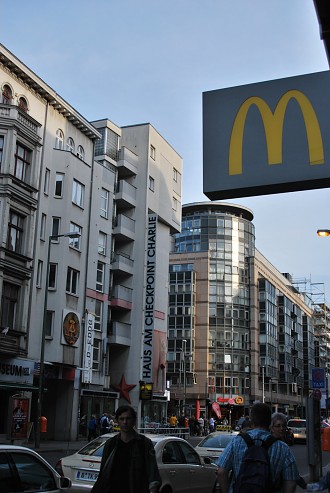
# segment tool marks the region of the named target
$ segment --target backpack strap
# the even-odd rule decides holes
[[[256,443],[254,441],[248,433],[242,431],[237,435],[243,438],[246,443],[248,447],[250,447]]]
[[[274,443],[279,439],[274,437],[275,436],[270,435],[267,439],[262,442],[262,446],[267,449],[269,449],[272,445]]]
[[[254,440],[248,433],[244,432],[240,432],[238,435],[242,437],[246,443],[248,447],[249,447],[255,444],[255,442]],[[278,439],[271,435],[269,436],[268,436],[266,440],[262,441],[261,447],[262,446],[267,449],[269,449],[273,443],[275,443]]]

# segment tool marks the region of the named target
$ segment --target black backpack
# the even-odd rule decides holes
[[[271,435],[264,441],[262,441],[261,445],[256,445],[254,441],[249,434],[242,432],[238,434],[245,440],[248,447],[244,455],[238,476],[235,480],[233,489],[233,493],[272,493],[275,489],[272,481],[269,456],[267,451],[270,447],[277,439]]]

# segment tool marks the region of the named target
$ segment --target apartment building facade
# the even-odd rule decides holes
[[[167,277],[170,234],[179,230],[181,218],[181,189],[182,159],[150,124],[133,126],[121,129],[109,120],[89,122],[57,93],[4,47],[0,45],[0,206],[1,210],[0,285],[1,306],[0,311],[0,434],[10,435],[12,431],[12,411],[18,398],[24,404],[29,433],[36,426],[43,330],[44,366],[42,374],[42,413],[47,419],[46,438],[71,439],[77,437],[81,416],[89,417],[92,413],[113,412],[118,403],[131,402],[141,416],[145,412],[140,400],[140,389],[143,378],[143,336],[145,332],[144,315],[146,303],[148,248],[147,237],[152,245],[157,274],[153,288],[153,324],[147,341],[150,351],[147,383],[154,383],[154,374],[159,375],[153,396],[162,415],[166,406],[164,359],[157,347],[166,348],[167,294]]]
[[[173,236],[173,248],[170,258],[169,317],[168,342],[168,377],[171,381],[171,409],[193,415],[200,414],[209,415],[212,409],[218,415],[226,416],[231,423],[250,408],[254,401],[263,401],[269,403],[273,409],[296,415],[302,413],[304,393],[311,385],[309,370],[314,363],[313,345],[304,344],[304,337],[311,341],[313,334],[311,306],[303,295],[296,290],[290,280],[275,269],[255,248],[255,232],[253,222],[253,213],[245,207],[221,202],[204,202],[183,205],[181,232]]]

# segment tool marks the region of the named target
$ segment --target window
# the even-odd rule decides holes
[[[5,104],[12,104],[12,91],[11,87],[7,84],[6,83],[3,87],[2,94],[2,103]]]
[[[178,202],[176,198],[174,196],[173,198],[173,202],[172,209],[175,211],[177,211],[178,206]]]
[[[77,205],[81,207],[83,207],[84,201],[84,192],[85,188],[83,184],[74,179],[73,181],[72,196],[72,202]]]
[[[70,136],[67,141],[67,151],[74,153],[75,149],[75,145],[74,141]]]
[[[44,194],[48,195],[49,193],[49,189],[50,175],[50,171],[47,167],[45,170],[44,181]]]
[[[97,339],[94,339],[93,344],[93,358],[92,369],[95,370],[99,370],[100,362],[100,355],[101,341]]]
[[[55,190],[54,194],[56,198],[57,197],[61,198],[63,195],[63,194],[64,174],[56,172],[55,183]]]
[[[108,216],[108,211],[109,197],[109,193],[106,189],[102,188],[101,190],[100,201],[100,216],[106,218],[107,220]]]
[[[57,264],[51,263],[49,265],[48,290],[49,289],[55,290],[56,288],[57,270]]]
[[[58,129],[56,132],[55,149],[61,150],[63,149],[64,141],[64,135],[61,129]]]
[[[67,273],[66,288],[66,292],[76,295],[78,294],[79,273],[80,272],[75,270],[68,266]]]
[[[43,287],[42,286],[42,281],[43,265],[43,261],[39,260],[38,261],[37,271],[36,286],[39,288]]]
[[[100,331],[101,331],[102,323],[103,304],[100,300],[95,300],[95,316],[94,329]]]
[[[52,217],[52,236],[58,236],[60,233],[60,226],[61,218],[59,217]],[[57,242],[60,240],[58,239],[54,239],[53,242]]]
[[[25,180],[31,163],[31,151],[20,144],[18,142],[16,145],[15,164],[15,168],[14,173],[15,177],[23,181]]]
[[[74,248],[80,250],[81,246],[81,242],[82,228],[78,225],[72,222],[70,222],[70,232],[80,233],[80,236],[75,238],[70,238],[69,236],[69,245]]]
[[[174,167],[173,169],[173,179],[176,183],[178,180],[178,172]]]
[[[155,185],[154,177],[153,179],[150,175],[149,177],[149,191],[150,189],[153,193],[154,191],[154,183]]]
[[[46,214],[42,213],[40,227],[40,238],[41,240],[45,240],[45,235],[46,221],[47,217]]]
[[[3,283],[3,288],[1,302],[1,315],[0,322],[2,327],[6,327],[13,328],[16,322],[16,315],[19,293],[19,287],[13,284],[6,282]]]
[[[8,227],[8,235],[7,248],[18,253],[21,253],[23,236],[23,231],[24,217],[20,215],[13,211],[10,211]]]
[[[102,262],[98,261],[97,264],[96,286],[96,290],[100,292],[103,292],[104,286],[105,265],[103,262]]]
[[[24,97],[20,97],[18,101],[18,106],[22,111],[27,112],[28,110],[28,105],[27,101]]]
[[[84,160],[85,153],[83,148],[80,144],[77,149],[77,157],[82,160]]]
[[[150,156],[154,161],[156,158],[156,150],[154,146],[152,145],[150,145]]]
[[[102,255],[106,255],[106,249],[107,235],[104,233],[100,231],[99,233],[98,246],[98,253]]]
[[[55,313],[54,311],[47,310],[46,314],[45,329],[45,336],[47,337],[51,337],[53,333],[53,327],[54,323]]]
[[[1,166],[3,153],[4,145],[4,137],[2,136],[0,136],[0,169],[1,171]]]

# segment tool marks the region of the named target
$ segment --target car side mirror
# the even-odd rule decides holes
[[[69,488],[71,487],[72,483],[70,479],[66,477],[61,477],[60,480],[60,487],[64,489]]]
[[[204,457],[204,463],[208,465],[210,465],[212,462],[210,458],[211,457]]]

